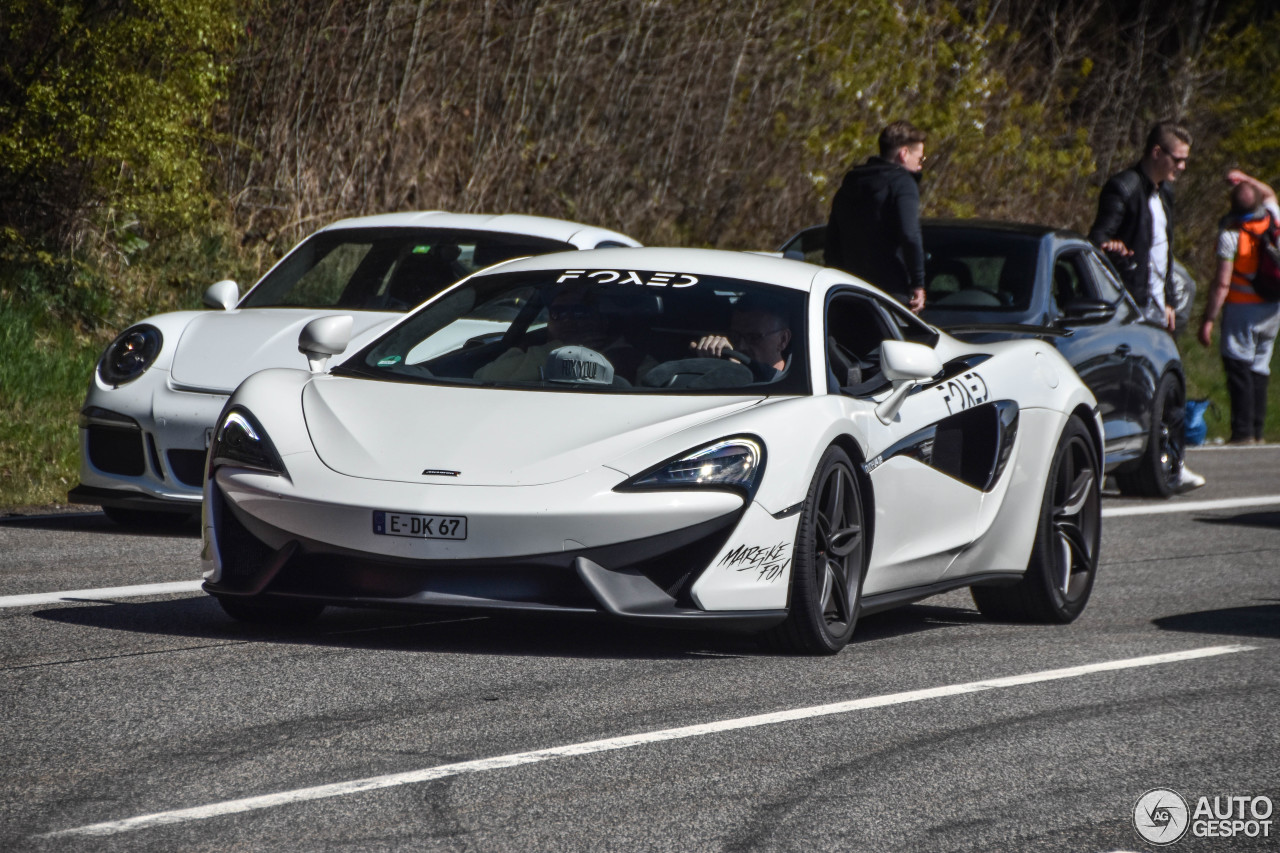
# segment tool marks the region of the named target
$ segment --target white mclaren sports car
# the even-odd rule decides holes
[[[964,344],[917,319],[879,291],[840,271],[755,255],[685,248],[542,255],[490,267],[442,293],[330,369],[325,360],[345,350],[351,320],[334,316],[308,323],[297,341],[311,368],[259,371],[235,390],[221,414],[208,457],[203,514],[204,586],[235,619],[309,621],[327,605],[558,613],[759,632],[789,651],[832,654],[848,643],[859,615],[967,586],[984,615],[1064,623],[1079,615],[1090,596],[1099,557],[1101,428],[1094,398],[1054,347],[1037,340]],[[482,330],[472,320],[509,305],[518,309]]]
[[[181,311],[151,317],[126,329],[106,349],[95,370],[80,416],[81,483],[68,494],[72,502],[101,505],[110,518],[122,524],[182,523],[198,514],[206,453],[215,422],[230,392],[256,369],[307,366],[296,346],[300,329],[311,320],[341,312],[352,320],[353,349],[378,335],[411,308],[474,271],[509,258],[569,250],[638,246],[626,235],[568,221],[521,215],[482,215],[418,211],[343,220],[318,231],[299,244],[241,298],[235,281],[219,281],[206,291],[203,302],[216,311]],[[516,303],[495,303],[469,319],[477,330],[515,315]]]

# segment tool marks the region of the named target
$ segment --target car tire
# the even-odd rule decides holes
[[[821,458],[802,509],[793,552],[789,612],[785,621],[770,632],[769,637],[775,646],[788,652],[808,654],[835,654],[848,643],[853,633],[859,611],[868,551],[865,536],[865,501],[855,467],[844,449],[832,445]]]
[[[1036,534],[1027,569],[1021,581],[1011,586],[973,586],[970,591],[979,610],[986,617],[999,620],[1065,623],[1073,621],[1083,610],[1090,596],[1097,570],[1101,527],[1101,468],[1093,437],[1080,418],[1073,416],[1062,433],[1047,477]]]
[[[180,511],[174,512],[143,510],[103,506],[103,511],[107,518],[119,526],[135,529],[170,530],[178,529],[194,523],[198,517],[198,513]]]
[[[238,621],[257,624],[267,624],[283,626],[299,626],[311,623],[326,609],[323,603],[305,600],[247,597],[216,596],[219,604],[226,614]]]
[[[1185,390],[1181,380],[1175,373],[1167,373],[1162,376],[1153,399],[1147,445],[1137,465],[1129,470],[1117,470],[1115,474],[1116,483],[1122,494],[1143,497],[1167,498],[1176,492],[1185,459]]]

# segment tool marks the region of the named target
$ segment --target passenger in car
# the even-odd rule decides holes
[[[612,335],[608,317],[600,311],[593,293],[586,289],[568,289],[558,292],[547,309],[547,342],[523,347],[512,347],[493,361],[476,370],[474,378],[481,381],[536,381],[542,378],[542,369],[552,351],[564,346],[580,346],[596,351],[609,361],[616,375],[633,384],[637,375],[655,363],[622,337]]]

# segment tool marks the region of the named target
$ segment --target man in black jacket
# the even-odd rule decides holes
[[[825,264],[851,273],[884,290],[917,312],[923,308],[925,301],[924,256],[920,226],[920,205],[918,184],[923,166],[926,134],[906,121],[897,121],[884,128],[879,137],[879,156],[849,170],[833,200],[825,240]]]
[[[1192,141],[1189,130],[1174,121],[1161,121],[1149,131],[1141,160],[1136,165],[1111,177],[1104,186],[1099,199],[1097,215],[1089,233],[1090,241],[1107,252],[1120,272],[1126,287],[1149,321],[1162,326],[1172,335],[1176,329],[1172,242],[1173,195],[1171,185],[1185,169]],[[1179,472],[1178,491],[1186,491],[1204,485],[1206,480],[1183,464]]]
[[[1104,186],[1099,199],[1097,215],[1089,233],[1090,240],[1108,253],[1123,278],[1126,287],[1149,320],[1165,326],[1172,334],[1176,327],[1172,245],[1173,194],[1171,185],[1185,168],[1192,140],[1186,128],[1172,121],[1163,121],[1154,126],[1148,134],[1142,158],[1136,165],[1111,177]]]

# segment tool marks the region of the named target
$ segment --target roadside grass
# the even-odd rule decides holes
[[[202,290],[218,279],[231,277],[250,284],[278,252],[278,247],[263,245],[244,251],[226,225],[219,225],[157,243],[127,263],[118,263],[110,269],[91,269],[66,262],[63,266],[0,264],[0,510],[21,506],[65,504],[68,490],[78,483],[78,414],[98,358],[108,342],[131,323],[162,312],[199,307]]]
[[[7,301],[0,304],[0,507],[66,503],[66,492],[75,484],[79,458],[77,421],[80,404],[100,350],[107,342],[50,321],[50,315],[34,306]]]

